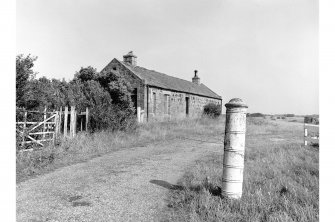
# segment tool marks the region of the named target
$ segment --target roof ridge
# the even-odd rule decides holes
[[[145,82],[145,84],[151,85],[168,89],[182,91],[186,93],[195,94],[213,98],[221,99],[223,98],[210,89],[203,83],[199,84],[183,79],[153,70],[151,70],[141,66],[133,66],[126,63],[117,59],[115,59],[119,62],[131,72],[133,73]]]
[[[149,71],[155,72],[161,74],[165,75],[171,78],[171,77],[174,78],[185,81],[187,81],[187,82],[195,84],[195,83],[192,82],[184,79],[169,75],[158,71],[148,69],[140,66],[135,66],[137,67],[145,69]]]

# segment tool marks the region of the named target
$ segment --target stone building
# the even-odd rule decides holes
[[[222,105],[222,98],[203,84],[202,85],[196,69],[192,81],[184,80],[155,71],[144,68],[137,65],[137,58],[131,50],[128,54],[123,56],[123,62],[115,58],[101,71],[108,71],[110,70],[119,72],[131,85],[134,89],[132,96],[133,101],[137,111],[138,122],[157,120],[160,121],[190,117],[196,117],[202,114],[204,106],[209,103],[213,103]]]

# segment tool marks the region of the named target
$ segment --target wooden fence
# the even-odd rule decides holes
[[[49,112],[45,107],[44,111],[30,111],[23,109],[17,109],[16,112],[17,119],[16,121],[17,143],[19,143],[21,149],[25,149],[28,144],[35,145],[39,145],[43,147],[45,143],[49,142],[53,142],[55,144],[57,138],[59,138],[63,133],[63,137],[72,138],[76,136],[76,132],[80,130],[81,131],[88,131],[89,113],[88,107],[85,112],[77,112],[74,106],[71,106],[71,108],[68,107],[60,108],[59,111],[55,111]],[[77,125],[79,120],[79,125]]]
[[[319,125],[304,123],[304,144],[305,146],[310,145],[319,144]]]
[[[71,106],[70,110],[69,107],[65,107],[64,110],[61,106],[59,113],[60,118],[59,119],[59,135],[61,132],[61,128],[63,128],[63,136],[72,138],[76,136],[76,132],[80,129],[80,131],[87,131],[88,129],[89,115],[89,110],[87,107],[85,112],[82,112],[78,113],[75,108],[74,106]],[[80,127],[78,130],[78,121],[79,120]]]
[[[58,117],[57,112],[47,112],[46,109],[42,112],[38,111],[31,111],[17,109],[17,116],[22,116],[19,114],[23,114],[23,119],[16,122],[16,130],[17,134],[21,140],[21,144],[23,148],[27,144],[34,143],[43,146],[43,142],[54,141],[56,137],[56,133],[58,129],[56,129],[57,125],[57,119]],[[31,118],[34,120],[28,120],[28,114]],[[42,118],[40,117],[41,115],[43,119],[40,121],[37,120]]]

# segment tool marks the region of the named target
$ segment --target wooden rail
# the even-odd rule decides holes
[[[304,145],[307,146],[308,144],[308,142],[313,142],[318,144],[319,142],[319,125],[311,124],[304,123]],[[313,130],[308,130],[308,127],[313,128],[317,128],[317,130],[311,131]]]
[[[62,107],[60,107],[59,111],[55,111],[49,112],[45,107],[44,111],[29,111],[21,108],[17,108],[17,113],[23,112],[23,120],[21,114],[21,121],[16,121],[16,131],[19,135],[22,140],[21,146],[24,150],[25,145],[34,143],[39,145],[43,147],[45,145],[41,142],[50,142],[52,141],[55,145],[56,139],[62,134],[61,129],[63,129],[63,137],[68,137],[72,138],[76,136],[78,116],[85,116],[80,118],[80,131],[88,130],[89,114],[88,108],[86,108],[86,111],[78,113],[73,105],[72,107],[71,105],[70,112],[68,107],[64,107],[64,112]],[[28,121],[28,113],[32,113],[36,116],[35,114],[41,114],[43,121]]]

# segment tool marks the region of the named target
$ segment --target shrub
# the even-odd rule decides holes
[[[310,116],[305,116],[304,119],[304,123],[317,124],[318,126],[319,122],[319,118],[318,117]]]
[[[250,117],[265,117],[265,115],[261,113],[252,113],[246,116]]]
[[[119,74],[114,72],[92,73],[93,72],[92,68],[82,68],[71,83],[73,86],[74,91],[79,97],[73,101],[80,101],[81,97],[85,98],[75,106],[82,108],[83,110],[86,106],[90,108],[90,115],[89,128],[93,131],[108,129],[113,131],[116,130],[126,130],[136,128],[136,119],[134,114],[135,112],[131,98],[131,93],[132,89],[128,82]],[[86,73],[91,73],[90,75]]]
[[[59,110],[60,107],[69,106],[75,106],[77,111],[84,111],[87,106],[90,110],[90,116],[89,127],[91,131],[104,130],[108,128],[112,130],[123,130],[136,127],[135,111],[131,97],[132,88],[122,75],[113,71],[98,73],[95,68],[89,66],[85,68],[82,67],[79,71],[75,73],[73,80],[69,82],[43,77],[35,79],[35,73],[32,68],[37,57],[18,55],[16,59],[16,78],[17,100],[17,107],[29,110],[38,110],[43,111],[46,106],[48,110]],[[28,118],[33,121],[42,121],[36,117],[29,114]],[[22,115],[17,111],[16,116],[17,120],[23,120]]]
[[[293,114],[286,114],[283,116],[290,117],[295,117],[295,115]]]
[[[216,118],[220,116],[222,111],[222,109],[221,105],[212,103],[210,103],[204,106],[203,114],[212,118]]]

